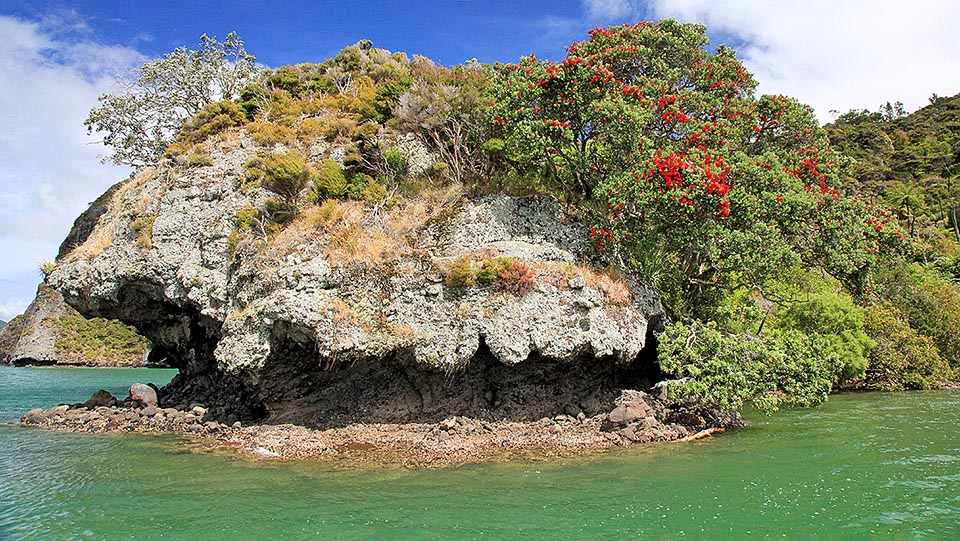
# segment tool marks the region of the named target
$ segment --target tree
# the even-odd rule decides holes
[[[257,77],[259,70],[255,64],[255,57],[245,51],[243,41],[232,31],[222,43],[206,35],[201,35],[199,49],[191,50],[181,47],[134,70],[130,78],[118,81],[119,91],[99,96],[100,106],[92,109],[84,123],[90,133],[103,133],[102,142],[114,150],[103,159],[119,165],[144,166],[158,160],[183,126],[185,120],[200,112],[206,105],[225,99],[235,99],[245,85]]]
[[[401,129],[421,136],[448,166],[450,175],[458,182],[471,180],[483,172],[486,164],[484,153],[481,146],[486,137],[487,127],[478,122],[482,91],[488,80],[488,73],[485,66],[475,62],[449,70],[429,65],[421,61],[415,68],[415,74],[420,78],[410,89],[400,96],[393,113],[401,122]]]
[[[837,189],[844,159],[832,152],[811,108],[785,96],[754,96],[755,82],[731,49],[721,46],[712,54],[703,49],[707,42],[704,26],[667,20],[591,30],[589,40],[571,44],[562,63],[542,62],[531,56],[515,64],[500,66],[490,92],[495,101],[488,113],[512,160],[544,169],[563,194],[572,194],[605,209],[605,222],[594,229],[596,246],[628,261],[653,244],[665,249],[686,281],[683,293],[689,305],[704,305],[697,296],[711,289],[738,286],[763,287],[786,268],[809,266],[825,269],[856,294],[863,292],[879,253],[899,245],[902,235],[890,218],[856,198],[845,198]]]

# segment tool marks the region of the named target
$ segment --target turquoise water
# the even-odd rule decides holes
[[[960,393],[939,391],[890,394],[835,395],[826,406],[755,419],[751,428],[690,444],[640,446],[573,460],[475,465],[441,470],[331,471],[330,465],[257,461],[189,450],[172,436],[63,434],[0,425],[0,539],[165,539],[210,541],[216,539],[762,539],[960,539]],[[133,381],[162,382],[173,373],[141,370],[16,369],[0,367],[0,419],[11,420],[28,408],[84,399],[102,386],[119,395]]]

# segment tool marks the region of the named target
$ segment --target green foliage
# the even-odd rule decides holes
[[[487,110],[497,138],[503,139],[503,157],[514,169],[551,179],[556,195],[607,209],[594,234],[596,248],[632,259],[653,242],[660,253],[660,268],[691,315],[722,297],[708,290],[724,287],[763,288],[784,272],[803,267],[821,267],[857,296],[863,292],[879,254],[904,251],[903,236],[892,217],[858,199],[846,197],[837,190],[843,159],[831,151],[810,108],[784,96],[753,96],[756,83],[729,48],[721,47],[712,54],[703,49],[707,42],[704,26],[668,21],[592,29],[589,40],[572,44],[562,63],[543,62],[531,57],[501,67],[488,90],[496,103]]]
[[[874,201],[887,202],[908,225],[910,234],[925,241],[937,237],[948,237],[960,243],[960,145],[960,95],[931,99],[931,104],[909,115],[889,103],[878,112],[852,111],[837,118],[834,123],[825,127],[832,145],[855,160],[842,179],[849,188]],[[938,252],[937,246],[928,246],[930,252]]]
[[[451,264],[445,280],[447,287],[468,287],[476,285],[491,286],[522,296],[532,290],[534,283],[534,275],[526,264],[507,257],[495,257],[486,259],[478,264],[466,256],[461,256]]]
[[[317,168],[312,190],[308,198],[311,202],[319,204],[327,199],[334,198],[339,199],[346,195],[347,180],[343,169],[335,161],[327,159],[323,161]]]
[[[472,259],[466,256],[459,257],[450,265],[449,270],[445,278],[445,284],[449,287],[455,287],[460,288],[474,286],[477,282],[477,270]]]
[[[886,301],[900,311],[910,326],[920,334],[933,340],[941,357],[955,369],[960,367],[960,335],[957,331],[960,327],[960,289],[934,272],[915,263],[911,264],[890,265],[881,272],[870,295],[879,301]]]
[[[840,373],[841,365],[835,354],[829,351],[829,343],[819,335],[808,336],[793,330],[771,332],[759,337],[748,333],[732,334],[721,331],[713,324],[690,324],[676,323],[666,329],[660,338],[658,353],[661,369],[679,379],[669,383],[671,393],[711,406],[734,411],[748,402],[761,412],[774,411],[781,407],[815,405],[825,400],[833,382]]]
[[[477,282],[482,285],[491,285],[500,273],[514,266],[515,262],[512,258],[504,257],[494,257],[483,261],[476,273]]]
[[[190,154],[187,159],[187,167],[191,168],[206,167],[212,166],[214,164],[213,160],[210,156],[202,154]]]
[[[55,349],[58,359],[62,362],[105,365],[119,365],[135,363],[143,359],[146,353],[146,340],[135,332],[134,328],[115,321],[98,318],[87,319],[78,315],[64,314],[52,320],[57,330]]]
[[[847,380],[862,378],[866,372],[869,352],[876,344],[864,331],[864,309],[855,304],[851,296],[841,293],[826,293],[820,294],[805,302],[791,304],[777,316],[777,323],[780,328],[797,330],[809,336],[820,335],[829,343],[827,351],[836,355],[842,365],[841,378]]]
[[[275,193],[281,198],[280,202],[284,207],[282,212],[284,216],[283,220],[276,220],[281,223],[293,218],[297,212],[300,194],[309,184],[314,176],[314,172],[302,155],[294,151],[289,151],[283,154],[271,154],[265,157],[254,158],[247,162],[244,166],[248,176],[251,180],[258,182],[266,189]]]
[[[933,340],[911,328],[902,312],[888,304],[879,304],[869,307],[866,311],[864,319],[864,330],[876,343],[870,354],[866,380],[868,387],[883,390],[930,389],[941,387],[937,378],[951,378],[951,369],[941,357]]]
[[[56,267],[56,263],[51,260],[42,260],[38,265],[38,269],[43,276],[44,280],[51,274]]]
[[[210,136],[221,132],[229,128],[243,125],[247,119],[239,103],[224,100],[208,104],[194,116],[185,122],[177,140],[182,140],[192,143],[198,143]]]
[[[196,51],[180,47],[158,59],[148,62],[134,72],[129,80],[120,82],[124,90],[99,97],[100,106],[91,110],[85,122],[89,133],[103,133],[103,144],[113,148],[112,154],[103,159],[121,165],[145,166],[157,161],[183,128],[185,120],[199,114],[210,104],[237,97],[241,89],[258,75],[255,59],[245,51],[243,41],[232,31],[222,43],[203,34],[200,39],[200,46]],[[236,122],[231,105],[223,105],[219,111],[208,111],[212,116],[199,118],[196,130],[212,133]],[[202,135],[198,131],[190,137]]]
[[[474,180],[487,171],[488,162],[481,146],[488,138],[489,126],[478,121],[483,104],[483,92],[491,78],[488,67],[478,63],[470,63],[449,70],[422,64],[414,71],[419,77],[409,90],[399,97],[397,106],[393,110],[402,130],[419,135],[448,166],[445,171],[454,181],[463,182]]]

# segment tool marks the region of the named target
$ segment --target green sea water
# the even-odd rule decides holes
[[[638,446],[578,459],[493,463],[436,470],[338,469],[328,464],[259,461],[194,450],[174,436],[65,434],[1,424],[0,434],[0,539],[47,540],[92,539],[116,540],[323,539],[960,539],[960,392],[837,394],[822,408],[782,412],[770,417],[754,417],[752,427],[694,443]],[[10,422],[29,408],[83,400],[102,387],[122,396],[131,382],[165,383],[174,372],[126,369],[0,368],[0,420]]]

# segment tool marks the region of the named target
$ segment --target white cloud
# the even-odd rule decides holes
[[[0,15],[0,89],[0,190],[0,252],[3,262],[0,270],[0,320],[16,315],[8,311],[24,307],[34,294],[39,277],[37,265],[41,259],[53,259],[74,218],[108,187],[128,174],[129,170],[99,164],[98,156],[107,150],[87,136],[83,121],[100,94],[110,90],[116,76],[142,61],[142,56],[134,50],[99,44],[89,40],[85,25],[74,17],[48,18],[39,24]]]
[[[29,303],[24,300],[20,299],[7,302],[0,302],[0,319],[8,323],[15,316],[24,312]]]
[[[909,111],[927,104],[927,99],[933,92],[945,97],[960,92],[960,56],[957,52],[955,23],[960,20],[960,3],[934,0],[917,0],[907,3],[897,0],[809,0],[802,2],[771,2],[764,0],[651,0],[647,8],[657,18],[668,17],[704,23],[710,31],[728,34],[746,43],[737,47],[739,56],[760,83],[759,92],[793,96],[815,108],[821,121],[830,121],[829,110],[876,109],[886,101],[902,101]],[[603,22],[624,22],[625,17],[643,17],[643,3],[635,0],[583,0],[586,15],[599,14]]]
[[[584,0],[583,2],[588,20],[604,22],[619,19],[623,17],[634,15],[634,13],[640,10],[638,3],[630,0]]]

